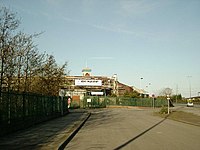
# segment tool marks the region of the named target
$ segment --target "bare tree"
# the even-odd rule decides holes
[[[44,54],[40,54],[37,49],[37,46],[34,44],[33,39],[34,38],[41,34],[41,33],[38,34],[28,35],[22,32],[16,32],[19,25],[19,21],[16,18],[15,14],[10,12],[8,9],[4,8],[0,10],[0,92],[2,91],[4,84],[7,90],[12,90],[20,92],[34,92],[51,95],[58,95],[59,88],[64,84],[64,76],[66,72],[67,63],[65,63],[61,66],[57,65],[55,58],[51,55]]]
[[[5,78],[5,68],[6,60],[8,59],[10,52],[10,50],[13,50],[10,48],[10,44],[12,43],[12,35],[14,31],[18,28],[19,24],[19,20],[17,19],[15,14],[10,12],[8,9],[4,8],[3,7],[0,11],[0,93],[2,90],[4,82],[3,84],[3,82]]]
[[[4,61],[4,83],[8,84],[7,85],[7,90],[10,91],[8,90],[13,89],[13,82],[15,81],[13,81],[16,71],[16,55],[15,50],[14,48],[16,43],[14,42],[16,42],[14,39],[10,41],[8,46],[7,47],[7,52],[6,59]]]
[[[161,96],[167,96],[167,95],[171,96],[172,95],[172,91],[174,91],[170,88],[164,88],[160,93]]]

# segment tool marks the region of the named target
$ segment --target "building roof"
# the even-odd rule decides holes
[[[82,72],[91,72],[91,69],[87,67],[85,68],[84,69],[83,67]]]

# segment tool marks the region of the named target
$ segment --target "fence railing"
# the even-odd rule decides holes
[[[106,107],[108,105],[114,105],[129,106],[133,106],[150,107],[157,107],[166,106],[167,104],[167,100],[165,99],[142,98],[138,98],[122,97],[114,97],[96,96],[88,96],[84,98],[82,106],[85,108],[91,107],[89,108]]]
[[[118,99],[117,97],[116,103],[117,105],[130,106],[134,106],[149,107],[157,107],[166,106],[167,104],[167,100],[165,99],[145,98],[133,98],[123,97],[119,97]]]
[[[52,96],[46,96],[34,94],[26,93],[25,93],[4,92],[0,93],[0,136],[10,132],[25,128],[34,124],[36,124],[62,115],[68,113],[67,100],[64,96],[64,98],[60,97]]]
[[[82,106],[84,108],[99,108],[106,107],[106,101],[105,97],[99,96],[88,96],[84,97],[84,98]]]

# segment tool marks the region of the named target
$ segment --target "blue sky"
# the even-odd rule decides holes
[[[189,83],[191,83],[191,89],[192,96],[197,96],[200,91],[200,10],[200,0],[33,0],[0,0],[0,6],[5,6],[16,12],[21,21],[20,29],[27,33],[34,34],[32,33],[45,32],[34,41],[38,46],[39,51],[54,55],[58,63],[61,64],[67,61],[69,70],[71,70],[70,75],[81,75],[81,71],[86,65],[92,69],[92,74],[95,75],[111,76],[117,73],[119,81],[128,85],[132,86],[140,87],[140,81],[142,88],[153,93],[158,94],[160,90],[167,87],[172,88],[174,93],[178,92],[187,97],[189,96]],[[139,80],[142,76],[143,80]]]

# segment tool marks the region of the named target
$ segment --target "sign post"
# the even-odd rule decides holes
[[[153,109],[155,108],[155,96],[156,95],[152,94],[152,97]]]
[[[169,102],[170,98],[168,94],[167,96],[168,104],[168,115],[169,113]]]
[[[70,108],[71,102],[71,98],[69,96],[67,102],[68,100],[68,110]]]
[[[63,89],[60,89],[59,94],[60,98],[61,96],[60,103],[61,116],[63,116],[63,103],[64,97],[66,93],[67,92]]]
[[[90,105],[92,100],[91,99],[87,99],[88,109]]]

